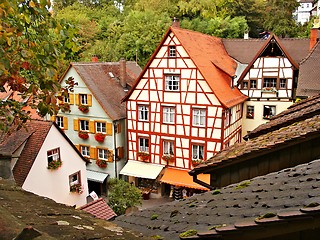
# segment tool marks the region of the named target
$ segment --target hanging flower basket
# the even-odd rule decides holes
[[[79,105],[78,108],[81,112],[86,113],[90,112],[89,111],[89,107],[86,105]]]
[[[60,167],[61,167],[62,163],[62,161],[58,160],[54,161],[52,161],[48,163],[48,167],[47,168],[51,170],[54,170]]]
[[[105,160],[98,159],[97,161],[96,159],[96,164],[101,168],[106,168],[107,166],[107,161]]]
[[[79,137],[85,140],[89,138],[89,136],[88,132],[80,131],[78,134]]]
[[[162,157],[163,160],[167,162],[173,162],[175,159],[174,155],[168,154],[164,154]]]
[[[149,161],[150,159],[150,154],[146,152],[138,152],[138,157],[143,161]]]
[[[95,136],[95,140],[99,142],[104,142],[105,137],[106,135],[102,133],[96,133]]]
[[[79,193],[77,194],[82,194],[83,192],[83,186],[80,184],[76,184],[71,186],[70,187],[70,192]]]

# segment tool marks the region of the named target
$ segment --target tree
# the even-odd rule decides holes
[[[108,197],[109,199],[108,204],[118,216],[124,214],[127,208],[132,207],[139,205],[141,205],[142,201],[142,195],[140,190],[134,186],[127,182],[123,180],[113,178],[115,179],[110,179],[109,183],[108,181],[109,187],[109,193]]]
[[[62,23],[53,19],[48,9],[50,8],[50,1],[44,0],[39,1],[27,0],[2,0],[0,6],[0,92],[4,92],[8,89],[19,92],[23,98],[32,97],[31,107],[36,108],[40,115],[51,114],[58,112],[57,101],[55,95],[60,89],[58,81],[60,73],[64,67],[63,62],[66,58],[71,57],[73,51],[77,51],[77,46],[73,40],[75,31],[70,25]],[[20,124],[29,118],[28,114],[22,111],[23,103],[13,100],[9,100],[0,102],[0,118],[7,121],[1,121],[0,129],[7,129],[14,118]]]

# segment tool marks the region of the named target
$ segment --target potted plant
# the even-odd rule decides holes
[[[88,113],[89,112],[89,108],[88,105],[86,105],[80,104],[78,107],[78,109],[84,113]]]
[[[174,155],[168,154],[164,154],[162,157],[162,159],[166,161],[167,162],[173,162],[175,159]]]
[[[149,161],[150,157],[150,154],[146,152],[138,152],[138,157],[143,161]]]
[[[105,137],[106,135],[102,133],[96,133],[95,136],[95,140],[99,142],[104,142]]]
[[[62,112],[71,112],[70,108],[70,104],[68,103],[63,103],[59,104],[59,107]]]
[[[98,159],[97,158],[96,163],[100,168],[106,168],[107,166],[107,161],[106,160]]]
[[[83,193],[83,188],[81,184],[75,184],[71,186],[70,187],[70,192],[73,192],[81,194]]]
[[[62,161],[60,160],[56,160],[52,161],[48,163],[48,167],[47,168],[51,170],[54,170],[60,167],[61,167],[62,163]]]
[[[79,130],[78,136],[83,139],[85,140],[89,138],[89,136],[88,132],[80,131]]]

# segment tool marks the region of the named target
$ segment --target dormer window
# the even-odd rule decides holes
[[[169,52],[168,50],[169,54],[169,57],[176,57],[176,46],[169,46]]]

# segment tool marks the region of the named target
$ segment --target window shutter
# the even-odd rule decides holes
[[[94,147],[90,147],[90,158],[95,159],[97,159],[97,149]]]
[[[117,126],[117,133],[121,133],[121,123],[118,123]]]
[[[87,94],[87,100],[88,106],[92,106],[92,95],[91,94]]]
[[[54,122],[56,121],[56,115],[52,115],[50,118],[51,121]]]
[[[114,158],[113,154],[113,150],[107,150],[111,153],[110,154],[108,158],[109,163],[110,162],[113,162]]]
[[[80,101],[79,94],[75,94],[75,101],[76,105],[79,105]]]
[[[70,93],[69,92],[69,97],[70,105],[73,105],[74,103],[74,95],[76,94]]]
[[[114,124],[110,123],[106,123],[106,134],[108,135],[112,135],[112,125]]]
[[[78,119],[74,119],[74,129],[75,131],[79,131],[79,120]]]
[[[118,159],[120,159],[124,158],[124,148],[123,147],[119,147],[117,148],[118,152]]]
[[[95,122],[90,120],[89,125],[89,129],[90,133],[95,133]]]
[[[63,128],[66,130],[68,130],[68,118],[67,117],[63,117]]]

